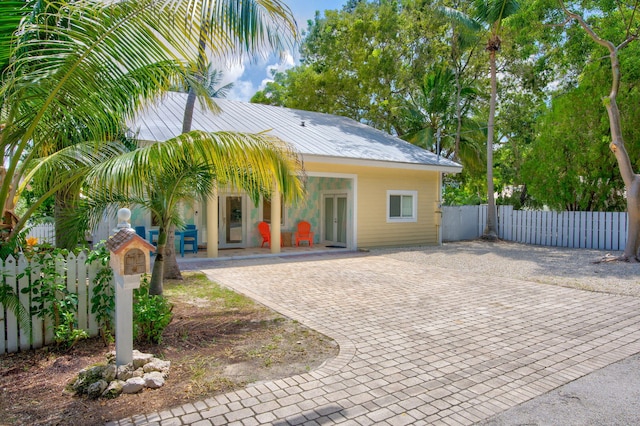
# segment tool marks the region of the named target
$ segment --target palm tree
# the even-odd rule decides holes
[[[166,0],[160,8],[156,0],[130,0],[118,2],[67,2],[60,13],[44,10],[36,21],[23,20],[21,26],[15,31],[4,72],[0,78],[0,146],[3,152],[3,162],[0,166],[0,203],[2,207],[2,240],[14,238],[32,213],[48,196],[65,187],[99,159],[95,154],[86,158],[57,155],[58,151],[38,156],[50,142],[48,135],[55,134],[61,116],[67,117],[69,122],[82,123],[84,140],[105,144],[110,143],[114,123],[133,116],[147,103],[172,86],[185,71],[196,66],[199,51],[205,48],[213,49],[221,56],[230,56],[278,45],[295,34],[296,26],[289,9],[279,0],[227,1],[209,0],[198,2],[190,0]],[[15,224],[12,215],[18,197],[35,171],[56,166],[65,173]],[[15,18],[3,12],[0,16],[0,35],[5,35]],[[56,22],[61,14],[65,16],[65,25],[49,25],[51,19]],[[206,38],[201,38],[203,25],[207,27]]]
[[[121,204],[133,204],[150,210],[159,220],[159,232],[157,249],[150,285],[150,293],[161,295],[164,272],[165,253],[170,232],[174,227],[183,225],[178,209],[178,202],[204,199],[210,195],[215,182],[243,189],[257,202],[262,194],[268,196],[275,183],[281,191],[284,199],[294,202],[302,196],[302,184],[299,178],[301,167],[298,157],[285,143],[275,138],[262,134],[255,135],[231,132],[206,133],[201,131],[192,131],[180,135],[168,141],[155,143],[104,162],[90,171],[87,181],[86,204],[76,212],[77,216],[72,222],[82,217],[88,217],[91,225],[100,220],[105,208],[117,209]]]
[[[177,85],[177,90],[189,94],[185,107],[183,122],[183,133],[191,131],[196,98],[196,91],[200,88],[204,89],[206,94],[210,98],[224,98],[233,87],[233,82],[220,87],[223,76],[222,72],[213,68],[213,66],[210,62],[204,69],[204,71],[196,70],[187,74],[184,81]],[[175,233],[170,229],[168,236],[166,255],[164,258],[165,262],[164,277],[168,279],[176,279],[181,280],[182,276],[177,262],[175,248]],[[199,61],[204,60],[199,57]]]
[[[519,8],[519,0],[474,0],[474,9],[471,18],[455,10],[447,9],[446,14],[470,28],[477,30],[485,30],[489,33],[485,49],[489,54],[490,80],[491,90],[487,128],[487,195],[488,207],[487,222],[483,237],[489,239],[496,239],[498,235],[497,224],[497,216],[494,192],[493,175],[493,145],[495,137],[494,123],[497,100],[497,74],[496,57],[501,48],[502,41],[501,37],[503,20],[517,12]]]
[[[487,189],[488,205],[487,222],[483,237],[489,239],[497,239],[498,235],[497,222],[497,216],[494,193],[493,174],[493,154],[494,132],[495,115],[497,99],[497,83],[496,56],[501,47],[501,33],[502,21],[509,16],[514,14],[519,8],[519,2],[515,0],[475,0],[475,20],[489,26],[489,34],[486,49],[489,53],[491,91],[487,129]]]
[[[409,112],[410,119],[416,123],[418,130],[410,131],[402,136],[403,139],[450,159],[458,160],[460,157],[461,143],[466,141],[461,135],[465,117],[471,100],[476,97],[477,91],[472,87],[460,84],[454,71],[443,64],[434,67],[425,75],[417,93],[412,97],[413,105]],[[455,124],[457,127],[454,133],[453,128]]]
[[[211,98],[226,98],[234,86],[234,83],[228,83],[222,86],[220,85],[224,78],[224,74],[221,70],[215,69],[212,63],[209,63],[205,68],[205,70],[201,78],[200,85],[204,90],[207,96]],[[175,90],[182,93],[189,93],[191,85],[190,82],[195,76],[196,80],[199,76],[189,75],[185,77],[185,81],[178,84],[174,89]]]

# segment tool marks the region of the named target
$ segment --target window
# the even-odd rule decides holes
[[[263,199],[262,202],[262,220],[267,223],[271,224],[271,200]],[[285,215],[284,204],[281,198],[281,226],[284,227],[285,221]]]
[[[417,222],[417,191],[387,191],[387,222]]]

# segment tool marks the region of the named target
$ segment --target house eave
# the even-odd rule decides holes
[[[379,160],[360,159],[340,157],[302,154],[303,159],[305,163],[318,163],[342,165],[351,165],[367,167],[388,168],[408,170],[414,170],[433,171],[447,173],[460,173],[462,170],[462,166],[456,166],[435,164],[413,163],[396,162]]]

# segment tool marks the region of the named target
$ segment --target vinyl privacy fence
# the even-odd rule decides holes
[[[91,337],[99,334],[99,328],[95,316],[91,312],[91,295],[93,294],[94,280],[101,267],[98,261],[88,265],[86,252],[81,252],[77,257],[72,253],[66,258],[58,255],[55,259],[56,270],[65,281],[67,290],[78,295],[78,307],[76,317],[76,328],[86,330]],[[44,320],[35,316],[31,316],[31,335],[28,330],[20,328],[16,316],[0,303],[0,355],[7,353],[39,348],[54,342],[52,327],[48,320]],[[8,285],[19,297],[22,304],[26,309],[32,304],[33,293],[23,293],[22,289],[29,288],[30,284],[40,276],[41,271],[39,262],[31,262],[22,254],[16,258],[10,256],[4,262],[0,261],[0,284]]]
[[[519,210],[514,210],[512,206],[498,206],[498,237],[503,240],[536,245],[620,251],[624,250],[627,240],[628,219],[626,212],[562,212]],[[486,224],[487,205],[478,206],[443,206],[443,241],[458,241],[478,238],[482,235]]]

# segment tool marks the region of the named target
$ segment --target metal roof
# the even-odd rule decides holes
[[[222,111],[217,114],[201,107],[200,102],[196,101],[192,129],[210,132],[219,131],[234,131],[252,133],[267,131],[292,145],[302,156],[305,160],[377,165],[385,167],[405,167],[448,172],[459,172],[463,166],[444,158],[439,158],[434,154],[391,135],[345,117],[273,106],[220,99],[214,100]],[[140,113],[131,126],[132,130],[138,133],[138,139],[148,141],[164,141],[180,135],[187,94],[170,92],[155,104]]]

